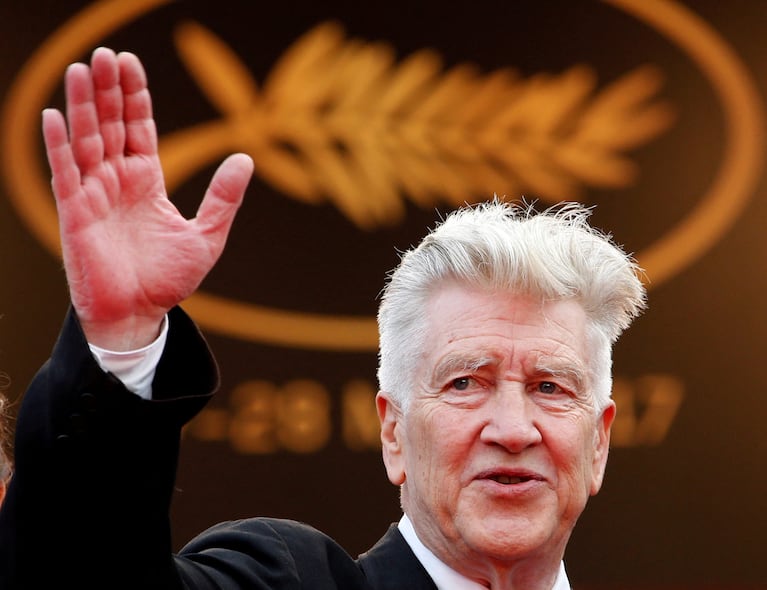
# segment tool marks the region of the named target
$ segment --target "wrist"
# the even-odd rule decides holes
[[[160,335],[165,315],[157,317],[149,317],[133,316],[121,320],[97,321],[80,318],[82,329],[89,344],[105,350],[116,352],[134,351],[145,347],[153,343]]]

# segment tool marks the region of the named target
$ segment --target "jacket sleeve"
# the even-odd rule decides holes
[[[178,307],[171,311],[169,337],[153,383],[153,400],[147,401],[126,390],[118,379],[102,371],[91,354],[75,314],[70,309],[51,356],[32,381],[20,406],[15,438],[15,472],[0,514],[0,587],[4,590],[47,588],[180,588],[180,584],[172,556],[168,514],[175,476],[181,427],[202,408],[218,386],[218,374],[214,359],[196,326]]]

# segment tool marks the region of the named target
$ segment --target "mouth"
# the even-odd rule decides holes
[[[529,481],[533,479],[532,477],[524,476],[493,475],[488,478],[500,484],[507,485],[517,484],[522,483]]]
[[[479,475],[476,479],[483,480],[488,480],[503,485],[516,485],[534,482],[543,481],[544,479],[541,475],[530,472],[511,472],[487,471]]]

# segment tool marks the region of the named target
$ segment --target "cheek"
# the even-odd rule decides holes
[[[559,485],[565,484],[571,493],[578,495],[584,494],[589,495],[593,480],[593,469],[595,453],[594,429],[578,423],[559,424],[559,428],[551,430],[557,434],[550,438],[548,446],[553,455],[559,475],[565,479]]]
[[[581,460],[585,492],[590,496],[594,495],[598,490],[601,483],[604,463],[598,460],[599,453],[598,449],[599,439],[590,433],[587,438],[588,442],[583,445],[582,456]]]
[[[429,480],[444,479],[449,472],[453,478],[463,467],[467,460],[472,438],[470,423],[465,417],[459,416],[460,412],[443,409],[420,417],[417,423],[411,423],[412,428],[408,432],[409,447],[407,452],[409,468],[422,477]]]

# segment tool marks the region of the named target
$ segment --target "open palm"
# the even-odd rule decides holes
[[[157,136],[144,70],[136,55],[99,48],[93,54],[90,66],[74,63],[66,72],[66,117],[52,108],[43,112],[43,134],[53,177],[52,183],[58,209],[63,255],[72,301],[90,342],[116,350],[141,346],[153,338],[166,311],[193,292],[218,259],[252,171],[252,160],[241,153],[229,157],[216,172],[194,219],[186,220],[168,199],[157,149]]]

